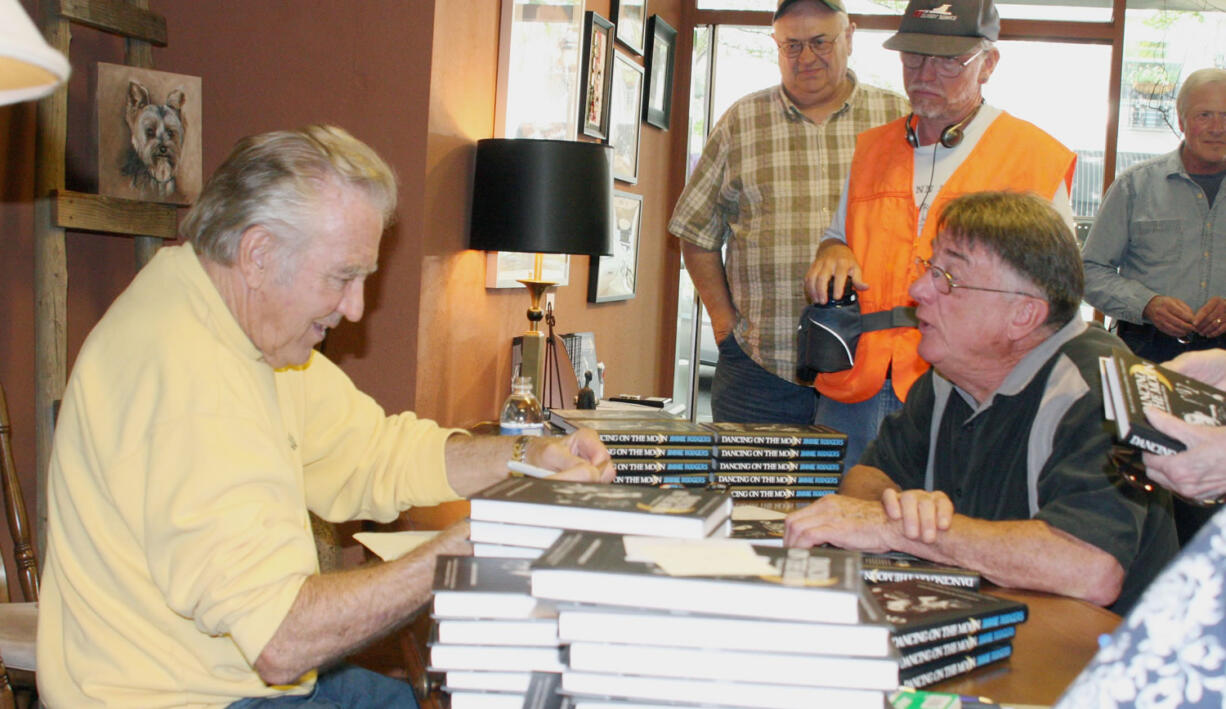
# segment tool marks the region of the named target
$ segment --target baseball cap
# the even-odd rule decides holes
[[[781,0],[773,17],[773,21],[779,20],[786,12],[789,8],[802,0]],[[836,12],[841,12],[846,13],[846,9],[841,0],[816,0],[821,4]]]
[[[999,38],[1000,18],[992,0],[910,0],[902,17],[898,32],[883,43],[884,47],[892,50],[939,56],[958,56],[975,50],[984,39],[995,41]]]

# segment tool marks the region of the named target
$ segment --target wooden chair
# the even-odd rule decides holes
[[[5,565],[0,564],[0,708],[15,707],[15,697],[24,699],[23,706],[31,706],[36,696],[35,677],[36,663],[35,656],[37,620],[38,582],[38,565],[31,539],[25,504],[12,456],[10,419],[4,389],[0,386],[0,478],[7,521],[13,547],[13,561],[25,602],[13,602],[10,596]]]

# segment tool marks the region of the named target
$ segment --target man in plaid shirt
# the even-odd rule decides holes
[[[840,0],[781,0],[774,18],[773,37],[778,47],[782,84],[746,96],[730,107],[714,129],[669,222],[669,230],[681,239],[685,265],[710,315],[720,354],[711,393],[715,421],[813,423],[816,407],[814,387],[796,380],[796,327],[807,301],[802,280],[837,205],[858,132],[906,115],[910,107],[903,96],[859,83],[847,66],[854,29]]]

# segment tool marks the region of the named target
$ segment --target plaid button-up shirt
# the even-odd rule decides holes
[[[788,381],[795,381],[797,324],[807,302],[802,280],[816,253],[822,234],[832,219],[849,170],[857,133],[907,114],[909,102],[898,94],[859,83],[849,70],[853,88],[844,105],[818,125],[803,115],[779,86],[749,94],[731,106],[716,125],[672,214],[668,231],[706,250],[716,250],[726,245],[725,274],[737,314],[734,335],[746,353],[767,370]]]

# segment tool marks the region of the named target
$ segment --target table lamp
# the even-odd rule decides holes
[[[475,249],[543,254],[611,255],[613,247],[612,148],[605,144],[574,141],[524,139],[485,139],[478,141],[472,203],[469,247]],[[529,327],[522,337],[522,374],[533,378],[534,393],[546,403],[546,339],[538,326],[544,315],[540,305],[542,295],[555,283],[541,279],[539,256],[532,278],[518,279],[530,291]]]
[[[0,105],[38,99],[54,91],[69,76],[70,68],[67,59],[45,41],[42,35],[17,0],[0,0]]]

